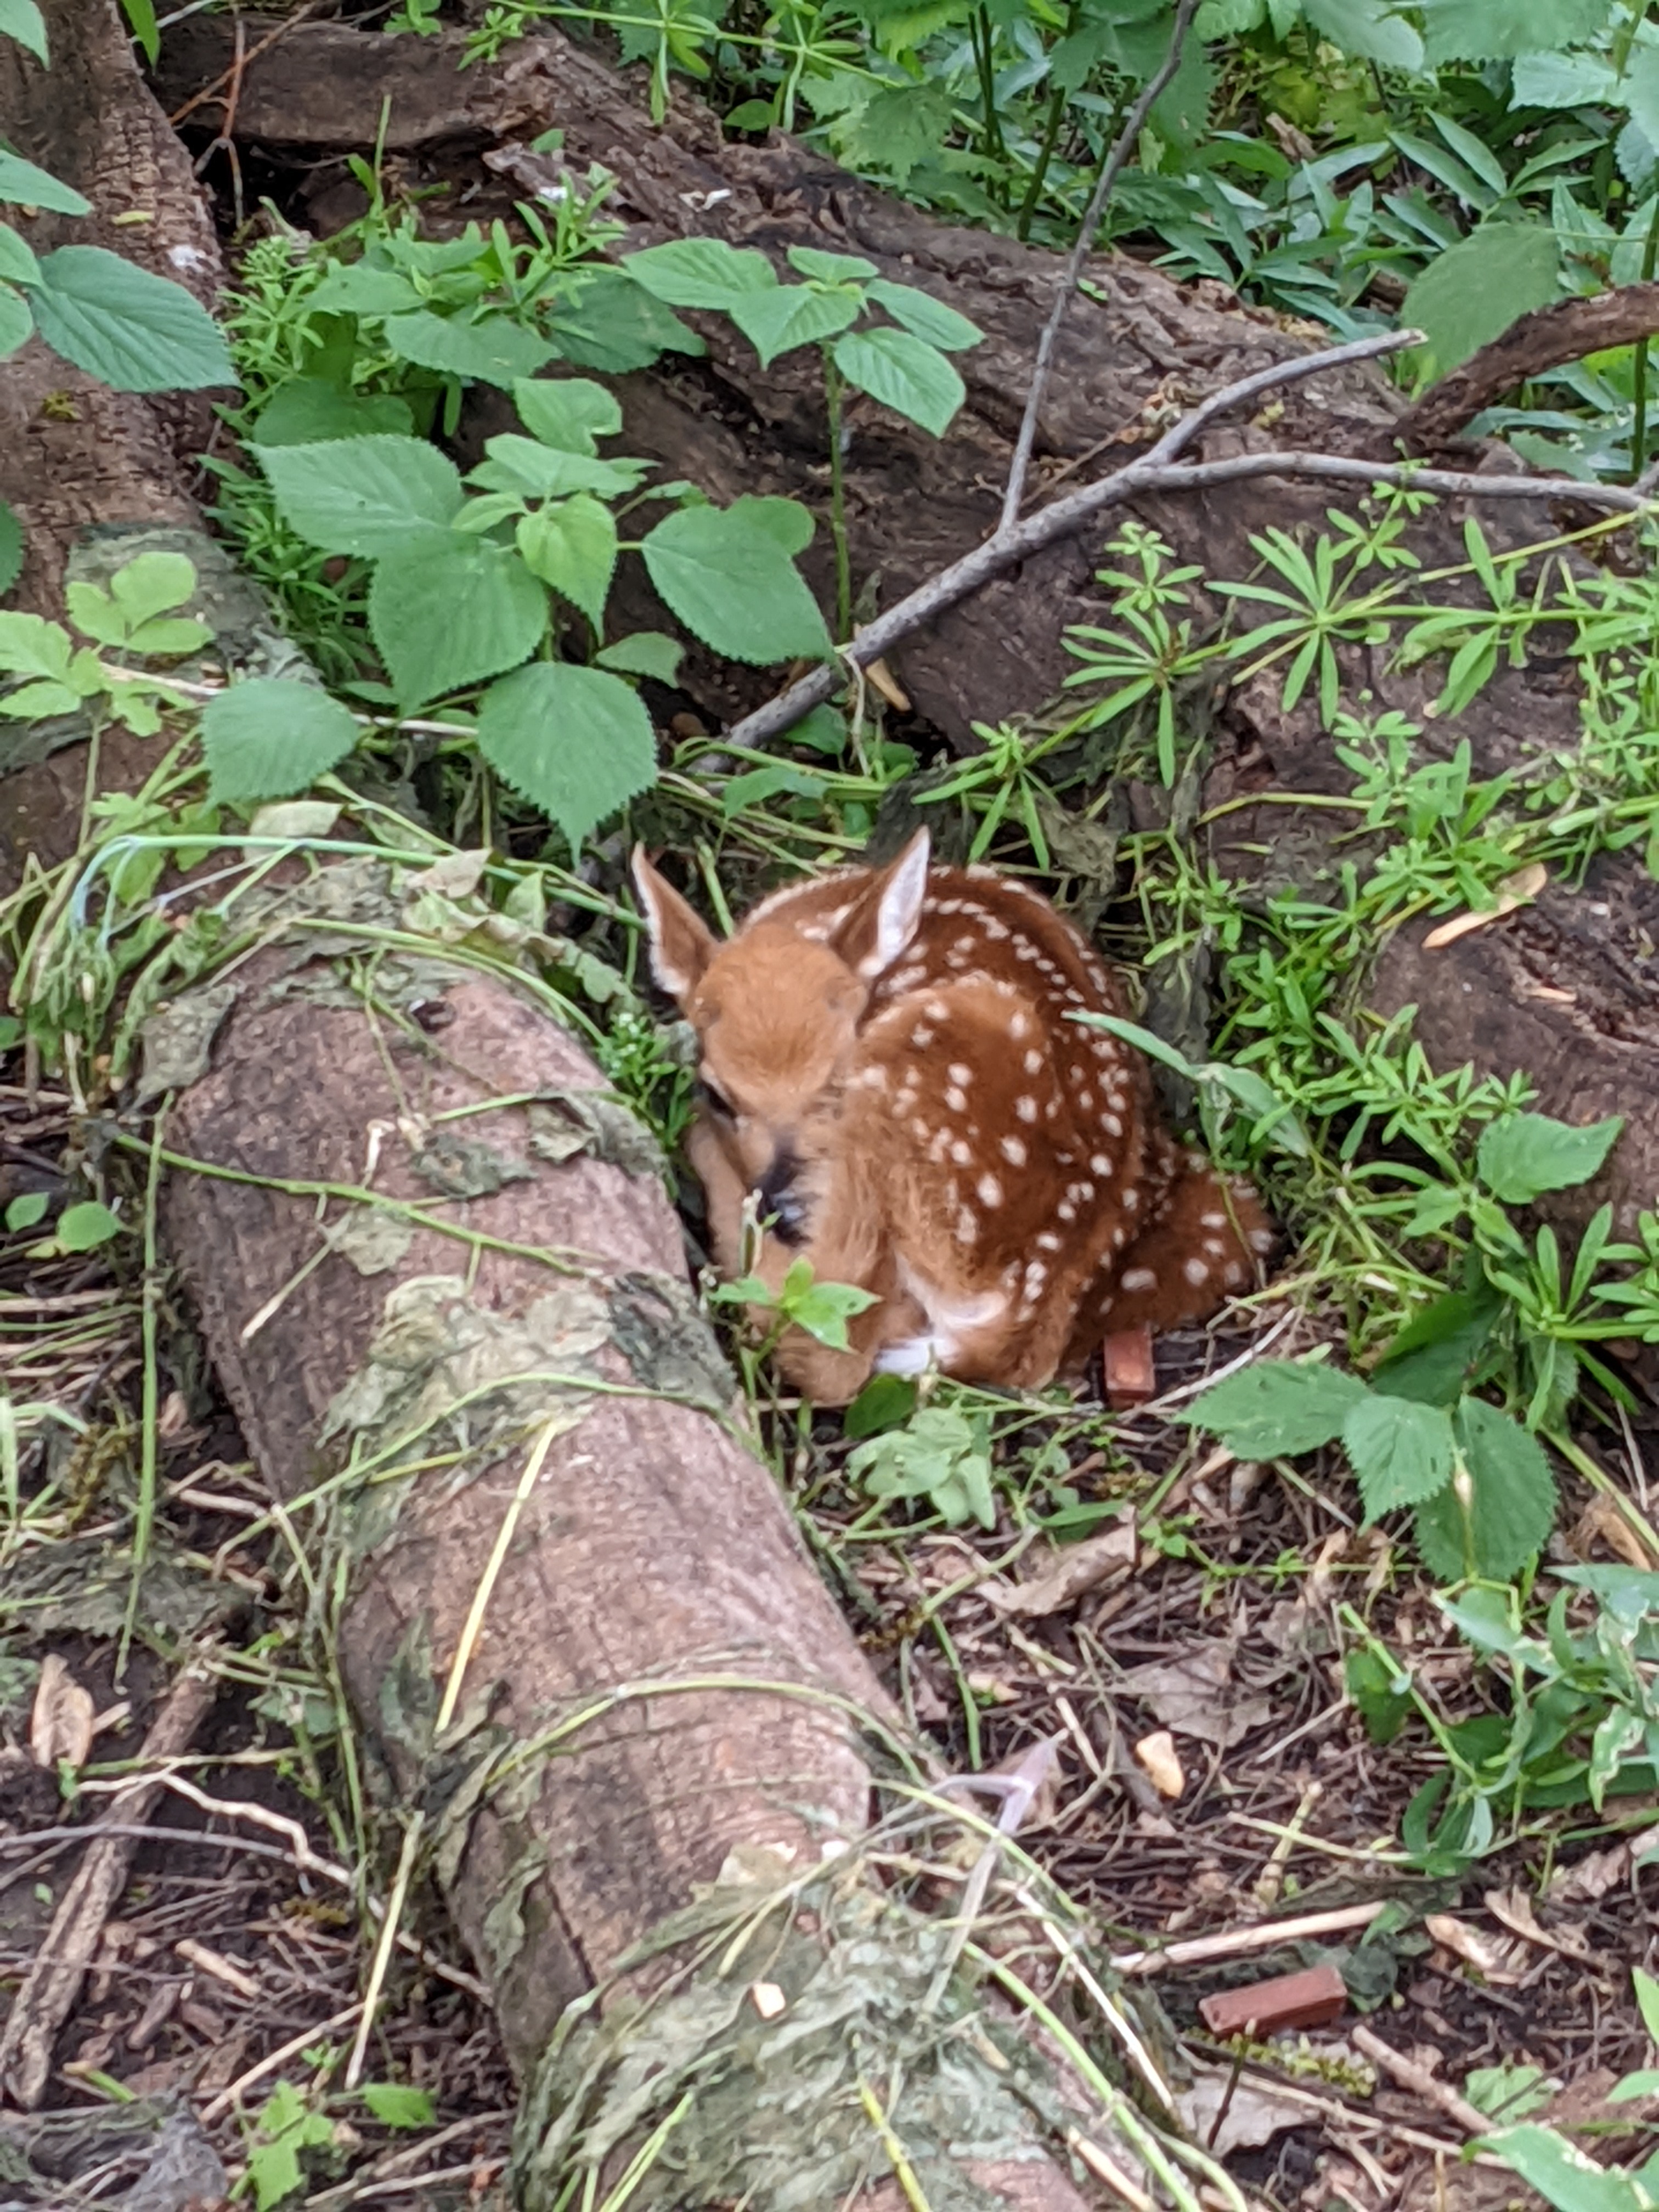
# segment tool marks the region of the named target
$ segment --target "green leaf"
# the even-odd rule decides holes
[[[0,35],[8,36],[24,46],[43,66],[48,64],[48,46],[44,18],[35,0],[0,0]]]
[[[33,318],[27,301],[22,295],[8,286],[0,285],[0,360],[8,357],[20,348],[33,332]]]
[[[54,1233],[56,1243],[63,1251],[71,1253],[86,1252],[112,1240],[120,1233],[122,1224],[109,1208],[97,1201],[82,1201],[66,1208],[58,1218]]]
[[[50,1198],[45,1191],[23,1192],[12,1199],[5,1209],[4,1224],[7,1232],[18,1233],[33,1228],[42,1219],[48,1209]]]
[[[981,342],[985,335],[979,326],[951,307],[916,288],[879,278],[867,287],[869,296],[884,307],[905,329],[928,344],[945,351],[963,350]]]
[[[483,382],[507,391],[554,357],[556,347],[506,315],[494,315],[470,324],[423,309],[386,318],[382,325],[386,343],[403,359],[416,366]]]
[[[379,434],[409,438],[414,431],[413,414],[406,402],[392,394],[365,395],[346,391],[326,379],[301,377],[281,386],[257,416],[253,436],[259,448],[289,447]]]
[[[1420,72],[1424,64],[1424,44],[1416,31],[1383,0],[1302,0],[1302,11],[1310,23],[1346,53],[1411,73]]]
[[[1443,1487],[1452,1476],[1455,1452],[1451,1418],[1443,1408],[1400,1397],[1370,1395],[1354,1406],[1342,1426],[1342,1442],[1359,1484],[1368,1523],[1391,1510],[1425,1500]]]
[[[144,54],[148,64],[153,69],[160,58],[160,32],[152,0],[122,0],[123,8],[134,38]]]
[[[660,632],[643,631],[628,635],[601,649],[595,656],[595,665],[620,673],[649,678],[671,687],[677,683],[684,647],[678,641]]]
[[[1554,2089],[1541,2069],[1533,2064],[1507,2063],[1494,2066],[1473,2069],[1466,2077],[1463,2092],[1466,2100],[1478,2111],[1493,2118],[1517,2120],[1549,2103]]]
[[[0,596],[9,591],[20,574],[23,560],[24,536],[20,519],[8,503],[0,499]]]
[[[31,303],[40,335],[56,353],[117,390],[145,392],[239,385],[223,337],[204,308],[182,286],[153,274],[100,247],[68,245],[46,255],[40,264],[40,281],[31,290]]]
[[[109,600],[119,610],[128,635],[136,635],[159,617],[188,603],[197,590],[198,577],[193,563],[183,554],[155,550],[142,553],[114,572],[110,580]]]
[[[0,672],[66,681],[74,650],[68,631],[61,625],[33,613],[12,611],[0,613]]]
[[[597,631],[600,630],[617,553],[617,530],[611,512],[598,499],[582,493],[520,518],[516,534],[519,550],[530,571],[585,613]]]
[[[1613,13],[1612,0],[1525,0],[1522,6],[1510,0],[1420,0],[1425,19],[1424,56],[1431,68],[1457,59],[1478,62],[1507,59],[1562,49],[1596,37]]]
[[[1620,2078],[1606,2094],[1608,2103],[1615,2103],[1649,2097],[1659,2093],[1659,2069],[1639,2069]]]
[[[1592,1178],[1604,1164],[1625,1123],[1618,1115],[1585,1127],[1576,1127],[1536,1113],[1518,1113],[1491,1123],[1481,1133],[1477,1152],[1478,1171],[1492,1194],[1505,1204],[1528,1204],[1543,1192],[1577,1186]]]
[[[907,331],[884,327],[843,335],[834,348],[835,364],[848,382],[940,438],[966,398],[959,374],[935,348]]]
[[[1659,51],[1650,46],[1639,44],[1632,48],[1621,88],[1632,121],[1651,145],[1659,145]]]
[[[1401,1329],[1389,1343],[1371,1377],[1374,1389],[1383,1394],[1449,1407],[1455,1402],[1486,1346],[1503,1306],[1499,1295],[1484,1285],[1477,1291],[1450,1293],[1433,1301]]]
[[[404,273],[361,261],[352,264],[334,263],[326,270],[317,287],[305,298],[305,307],[308,313],[384,317],[410,312],[421,306],[422,294]]]
[[[1344,1663],[1344,1678],[1347,1693],[1363,1718],[1370,1742],[1384,1747],[1396,1738],[1413,1707],[1409,1676],[1390,1665],[1381,1654],[1365,1646],[1350,1650]]]
[[[498,775],[545,811],[564,833],[574,852],[593,829],[656,780],[656,742],[649,718],[633,688],[617,676],[562,662],[538,661],[492,685],[481,703],[477,724],[478,749]]]
[[[210,772],[210,799],[241,800],[286,798],[303,792],[354,750],[362,732],[351,714],[316,684],[291,678],[255,678],[234,683],[207,702],[199,721],[203,750]]]
[[[1559,2212],[1646,2212],[1645,2200],[1629,2175],[1601,2166],[1553,2129],[1534,2123],[1526,2123],[1476,2140],[1472,2148],[1494,2152]]]
[[[432,2125],[436,2115],[432,2094],[427,2090],[408,2085],[368,2082],[362,2085],[360,2093],[363,2101],[376,2119],[394,2129],[418,2129]]]
[[[884,1373],[873,1374],[846,1409],[843,1417],[843,1436],[855,1442],[891,1430],[908,1420],[916,1407],[917,1390],[915,1379]]]
[[[825,658],[832,649],[828,631],[811,593],[781,546],[769,517],[758,517],[740,501],[726,510],[704,507],[683,508],[659,523],[644,539],[641,550],[653,585],[672,611],[691,631],[720,654],[758,665],[798,658]]]
[[[1641,2015],[1650,2040],[1659,2045],[1659,1981],[1639,1966],[1632,1967],[1632,1986]]]
[[[50,173],[5,149],[0,148],[0,202],[31,206],[51,212],[79,216],[91,213],[93,204],[76,190],[52,176]]]
[[[605,374],[621,374],[649,366],[668,349],[698,357],[707,353],[707,344],[667,308],[620,269],[605,268],[581,273],[569,287],[570,301],[557,307],[549,319],[549,332],[566,361]]]
[[[792,558],[802,553],[811,541],[815,526],[810,511],[797,500],[779,495],[744,495],[732,501],[726,514],[739,517],[764,532],[785,556]]]
[[[818,291],[804,285],[782,287],[733,299],[726,312],[753,345],[763,366],[794,349],[848,329],[860,312],[860,301],[850,293]]]
[[[16,284],[29,284],[39,281],[40,264],[32,248],[10,224],[0,222],[0,279]]]
[[[769,258],[755,248],[738,249],[712,237],[672,241],[623,257],[622,266],[629,276],[659,301],[672,307],[724,310],[736,299],[776,287],[778,279]]]
[[[1443,376],[1502,332],[1521,315],[1556,298],[1560,247],[1553,232],[1540,225],[1493,221],[1436,257],[1411,285],[1400,311],[1402,325],[1423,328],[1434,375]]]
[[[789,247],[787,257],[791,266],[805,276],[829,284],[860,283],[878,275],[877,265],[860,257],[843,254],[804,246]]]
[[[1593,52],[1551,52],[1522,56],[1512,64],[1510,106],[1557,108],[1615,102],[1618,97],[1619,80],[1609,61]]]
[[[814,1281],[789,1302],[789,1319],[828,1348],[844,1351],[849,1348],[846,1322],[880,1301],[876,1295],[862,1288],[833,1281]]]
[[[598,439],[618,434],[623,427],[623,410],[613,393],[589,379],[522,379],[514,385],[514,400],[520,419],[532,437],[542,444],[575,454],[594,455]]]
[[[607,460],[549,446],[517,434],[504,433],[489,438],[484,444],[489,461],[472,471],[472,481],[538,497],[562,497],[580,490],[611,497],[623,496],[636,488],[646,464],[632,459]]]
[[[1370,1395],[1358,1378],[1322,1363],[1262,1361],[1216,1384],[1199,1398],[1185,1416],[1188,1422],[1213,1432],[1242,1459],[1295,1455],[1336,1440],[1354,1409]]]
[[[256,450],[284,520],[309,543],[326,551],[377,557],[408,550],[411,536],[421,526],[443,532],[447,544],[450,524],[463,499],[459,477],[453,463],[423,440],[377,435]]]
[[[1452,1417],[1463,1466],[1447,1486],[1416,1510],[1416,1534],[1425,1562],[1435,1576],[1449,1583],[1471,1575],[1494,1581],[1506,1581],[1532,1560],[1548,1537],[1556,1509],[1556,1486],[1547,1458],[1538,1441],[1513,1419],[1479,1399],[1464,1398]]]
[[[534,652],[547,628],[548,605],[545,591],[516,553],[459,532],[422,538],[403,552],[384,556],[376,564],[368,598],[369,627],[402,708],[408,712],[444,693],[514,667]]]

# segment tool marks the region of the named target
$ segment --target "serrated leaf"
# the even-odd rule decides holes
[[[671,687],[677,683],[684,647],[677,641],[660,632],[643,631],[628,635],[602,648],[595,656],[595,665],[622,673],[649,678]]]
[[[0,222],[0,281],[25,285],[39,281],[40,263],[33,250],[12,225]]]
[[[823,658],[831,650],[829,634],[815,600],[766,520],[756,517],[741,501],[725,511],[710,507],[684,508],[664,519],[645,538],[641,549],[653,584],[673,613],[715,652],[757,665],[797,658]]]
[[[314,289],[306,296],[305,306],[308,313],[380,317],[410,312],[420,307],[422,295],[410,278],[400,271],[377,267],[362,261],[349,264],[336,263],[329,267]]]
[[[957,311],[915,287],[878,279],[867,287],[869,296],[884,307],[903,327],[931,346],[947,351],[965,349],[981,342],[985,335],[979,326]]]
[[[21,573],[23,560],[24,536],[21,520],[7,502],[0,499],[0,596],[10,590]]]
[[[49,172],[11,152],[0,148],[0,202],[35,207],[46,211],[82,216],[91,212],[91,203],[77,191],[53,177]]]
[[[622,257],[622,266],[629,276],[661,302],[673,308],[726,309],[733,300],[776,287],[778,279],[769,258],[756,248],[738,249],[717,239],[702,238],[672,241]]]
[[[317,685],[291,678],[254,678],[234,684],[211,698],[204,708],[200,723],[201,743],[210,773],[210,795],[213,800],[283,799],[305,791],[353,750],[362,732],[353,714]]]
[[[99,246],[65,246],[43,257],[30,299],[38,332],[53,351],[116,390],[142,392],[236,386],[240,383],[222,334],[206,311],[184,287],[153,274]]]
[[[1631,52],[1620,88],[1632,121],[1650,145],[1659,145],[1659,51],[1650,46],[1638,44]]]
[[[477,726],[478,750],[498,775],[556,822],[574,851],[594,828],[654,781],[657,770],[654,732],[639,696],[621,677],[562,662],[537,661],[490,686],[480,706]]]
[[[1357,1378],[1325,1364],[1266,1360],[1219,1382],[1201,1395],[1185,1417],[1189,1423],[1214,1433],[1239,1457],[1292,1456],[1337,1440],[1353,1410],[1370,1395],[1364,1384]]]
[[[489,461],[472,472],[473,480],[538,497],[562,497],[580,490],[613,498],[624,495],[636,488],[647,464],[631,459],[607,460],[544,444],[535,439],[507,432],[489,438],[484,445]]]
[[[557,307],[549,319],[549,331],[564,360],[603,374],[621,374],[651,365],[666,350],[699,357],[707,353],[707,344],[670,310],[620,269],[605,268],[582,273],[569,287],[569,302]]]
[[[1400,312],[1402,325],[1423,328],[1434,375],[1443,377],[1508,328],[1521,314],[1548,303],[1556,296],[1560,246],[1553,232],[1536,224],[1491,222],[1432,260],[1410,286]]]
[[[1505,1204],[1528,1204],[1543,1192],[1574,1187],[1589,1180],[1602,1166],[1625,1124],[1620,1115],[1584,1127],[1576,1127],[1536,1113],[1518,1113],[1490,1123],[1481,1134],[1477,1151],[1477,1165],[1481,1179],[1494,1196]]]
[[[860,312],[860,301],[850,293],[819,291],[805,285],[781,287],[733,299],[726,311],[752,344],[764,366],[793,349],[848,329]]]
[[[35,0],[0,0],[0,33],[21,44],[43,66],[48,63],[47,35],[42,13]]]
[[[307,542],[329,552],[360,554],[372,558],[408,549],[412,533],[422,527],[449,534],[448,526],[462,501],[460,478],[453,463],[423,440],[377,435],[256,450],[283,519]]]
[[[196,591],[198,578],[193,563],[184,554],[152,550],[140,554],[114,572],[110,580],[110,596],[133,629],[187,603]]]
[[[531,572],[585,613],[597,631],[600,630],[617,554],[617,532],[614,518],[603,502],[584,493],[520,517],[516,531],[517,547]]]
[[[76,712],[87,694],[77,688],[57,680],[30,682],[13,690],[0,693],[0,714],[9,719],[24,720],[52,719]]]
[[[486,383],[506,391],[555,357],[556,346],[508,317],[496,314],[470,324],[423,308],[386,318],[382,326],[386,343],[401,358],[419,367]]]
[[[793,268],[807,277],[830,284],[860,283],[878,275],[876,265],[863,258],[799,246],[788,249],[787,258]]]
[[[33,332],[33,319],[27,301],[21,294],[8,286],[0,285],[0,359],[6,358],[17,350]]]
[[[1522,56],[1512,64],[1510,104],[1512,109],[1536,106],[1553,109],[1616,101],[1618,79],[1610,62],[1594,53],[1551,52]]]
[[[966,390],[957,372],[934,347],[905,330],[884,327],[848,333],[838,341],[833,351],[836,367],[848,381],[939,438],[963,402]]]
[[[547,628],[547,593],[516,552],[457,532],[427,537],[401,553],[384,556],[376,564],[368,597],[369,627],[401,705],[408,712],[442,694],[515,667],[534,651]]]
[[[66,629],[37,614],[15,611],[0,612],[0,671],[11,674],[65,680],[69,673],[74,648]]]
[[[1420,0],[1425,19],[1424,52],[1430,67],[1456,60],[1483,62],[1557,51],[1595,37],[1612,14],[1612,0],[1525,0],[1522,6],[1510,0]]]
[[[1479,1399],[1464,1398],[1453,1415],[1454,1431],[1464,1466],[1442,1492],[1416,1508],[1415,1523],[1419,1546],[1431,1572],[1448,1583],[1471,1575],[1501,1582],[1519,1572],[1541,1549],[1553,1524],[1557,1487],[1547,1458],[1536,1438],[1508,1416]]]
[[[1424,45],[1417,32],[1383,0],[1303,0],[1302,12],[1315,28],[1346,53],[1414,74],[1424,66]]]
[[[365,395],[346,391],[326,379],[301,377],[281,386],[257,416],[253,441],[261,447],[289,447],[372,435],[411,437],[414,428],[413,415],[406,402],[392,394]]]
[[[1401,1397],[1370,1395],[1354,1406],[1342,1425],[1341,1440],[1360,1487],[1367,1522],[1375,1522],[1387,1512],[1430,1498],[1450,1480],[1455,1453],[1451,1419],[1445,1408]]]
[[[623,427],[623,410],[613,393],[586,378],[549,379],[520,379],[514,386],[514,404],[524,428],[541,445],[589,457],[597,452],[597,439],[618,434]]]

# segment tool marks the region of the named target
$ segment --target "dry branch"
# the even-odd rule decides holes
[[[1433,386],[1413,405],[1397,425],[1397,436],[1407,452],[1429,453],[1458,435],[1476,416],[1527,380],[1592,353],[1635,343],[1659,331],[1659,283],[1647,282],[1608,289],[1592,297],[1563,300],[1522,315],[1503,333]]]

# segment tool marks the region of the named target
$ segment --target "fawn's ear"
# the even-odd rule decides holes
[[[684,1006],[717,950],[716,939],[699,916],[651,865],[642,845],[636,845],[632,856],[632,873],[647,924],[652,971],[659,984]]]
[[[918,927],[926,892],[931,853],[930,833],[925,829],[918,831],[895,862],[878,874],[856,902],[835,933],[835,949],[857,975],[871,981],[898,961],[910,945]]]

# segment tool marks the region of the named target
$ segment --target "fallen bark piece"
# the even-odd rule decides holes
[[[1151,1327],[1144,1325],[1137,1328],[1111,1333],[1105,1339],[1103,1351],[1104,1389],[1107,1403],[1115,1411],[1128,1411],[1149,1402],[1157,1392]]]
[[[1200,2001],[1199,2012],[1212,2035],[1222,2041],[1239,2035],[1258,2039],[1287,2030],[1326,2027],[1340,2018],[1348,2002],[1346,1984],[1335,1966],[1328,1964],[1208,1996]]]

